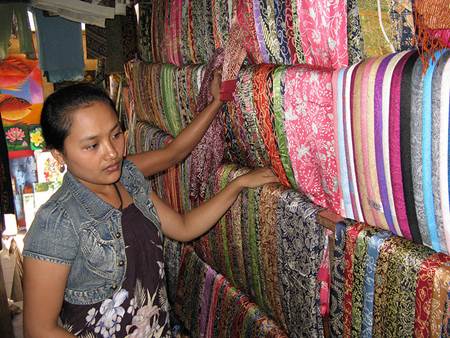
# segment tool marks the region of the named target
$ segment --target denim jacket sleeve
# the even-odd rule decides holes
[[[23,255],[29,257],[54,263],[65,264],[71,264],[76,257],[79,246],[79,239],[69,218],[65,211],[58,203],[46,203],[39,209],[31,226],[24,239],[24,248]]]
[[[128,188],[131,189],[132,193],[136,193],[139,189],[143,189],[143,192],[148,196],[151,191],[149,181],[145,178],[143,174],[132,161],[128,160],[124,160],[124,169],[121,180],[125,183]]]

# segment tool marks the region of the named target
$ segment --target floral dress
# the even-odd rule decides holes
[[[125,279],[121,288],[110,298],[98,303],[90,305],[77,305],[64,302],[61,314],[61,319],[65,329],[81,338],[108,337],[140,337],[144,338],[155,337],[170,337],[169,327],[168,302],[165,285],[162,240],[157,229],[138,209],[136,205],[132,204],[123,210],[122,219],[123,236],[126,248],[127,266]]]

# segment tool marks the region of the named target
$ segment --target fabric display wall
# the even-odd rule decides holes
[[[432,288],[425,294],[412,282],[407,291],[400,287],[404,275],[418,270],[402,268],[412,263],[407,250],[420,252],[423,258],[440,257],[445,268],[448,256],[431,250],[447,252],[446,221],[448,217],[448,130],[449,84],[444,80],[449,66],[447,51],[438,51],[427,65],[411,50],[362,61],[362,42],[357,1],[260,1],[256,0],[218,1],[177,1],[140,3],[139,24],[139,48],[142,61],[128,62],[126,71],[136,123],[132,124],[130,149],[137,151],[160,148],[181,131],[205,105],[205,90],[214,68],[223,64],[221,95],[228,101],[199,145],[185,162],[161,175],[151,178],[153,188],[179,210],[186,210],[207,199],[236,177],[252,167],[271,166],[283,184],[245,191],[218,224],[206,235],[183,249],[174,243],[169,254],[169,293],[177,314],[194,336],[254,336],[258,324],[242,311],[241,300],[252,303],[263,318],[271,318],[275,326],[291,337],[319,337],[325,334],[322,317],[327,311],[327,270],[331,269],[331,327],[334,336],[380,333],[384,324],[389,325],[389,336],[412,336],[406,327],[413,321],[413,332],[425,332],[423,327],[446,331],[445,307],[448,302],[439,286],[439,301],[434,301]],[[394,259],[390,257],[394,250],[378,255],[395,266],[392,274],[385,274],[391,268],[378,262],[371,276],[381,285],[373,299],[351,288],[364,286],[371,253],[364,253],[364,243],[342,246],[343,232],[336,232],[336,250],[328,253],[333,258],[328,269],[327,231],[315,221],[321,207],[343,216],[378,227],[374,229],[359,224],[369,235],[404,245]],[[425,323],[421,312],[425,303],[438,309],[432,323]],[[396,49],[406,49],[412,41],[402,42],[410,35],[397,32]],[[437,284],[448,285],[449,276],[440,271]],[[416,316],[421,326],[415,331]],[[346,265],[332,264],[345,259]],[[405,19],[397,28],[406,27]]]
[[[334,254],[334,266],[331,276],[331,307],[330,312],[332,337],[449,337],[448,313],[450,297],[449,290],[450,271],[449,267],[450,257],[441,253],[437,253],[426,247],[398,237],[387,231],[373,228],[361,223],[348,227],[339,223],[336,227],[336,244]]]
[[[316,69],[306,65],[290,66],[258,65],[243,68],[239,73],[234,102],[227,103],[222,116],[223,128],[215,137],[224,139],[225,151],[223,155],[226,160],[252,167],[271,165],[284,185],[296,188],[304,193],[316,204],[340,212],[340,193],[337,181],[337,168],[334,147],[333,116],[332,71]],[[149,64],[137,61],[127,64],[127,74],[133,98],[136,117],[175,135],[192,119],[195,101],[202,73],[202,66],[177,67],[165,64]],[[205,152],[214,153],[213,141]]]
[[[140,3],[139,33],[140,39],[140,56],[142,60],[155,63],[169,63],[177,65],[207,63],[216,48],[225,48],[229,43],[229,37],[239,38],[232,51],[234,58],[239,59],[243,55],[240,49],[244,46],[250,60],[255,63],[295,64],[306,63],[315,65],[336,67],[348,64],[348,57],[352,63],[362,59],[362,41],[357,0],[327,2],[304,0],[272,1],[248,0],[209,1],[177,0],[173,1],[156,1]]]
[[[325,242],[325,230],[315,221],[319,208],[302,195],[290,189],[274,184],[258,189],[249,189],[243,192],[217,225],[206,235],[194,242],[193,246],[199,257],[217,271],[221,272],[233,286],[246,294],[266,313],[272,318],[291,336],[319,337],[323,335],[322,319],[319,312],[320,290],[317,276],[324,252]],[[209,198],[222,189],[233,179],[250,170],[233,164],[222,165],[211,178],[205,200]]]
[[[187,247],[184,253],[180,271],[180,282],[177,294],[178,300],[176,304],[177,310],[184,324],[194,337],[289,337],[277,325],[273,320],[262,312],[259,307],[244,294],[232,286],[225,277],[217,272],[198,257],[192,248]]]
[[[176,136],[185,127],[190,123],[196,111],[196,99],[200,90],[204,65],[196,65],[181,67],[177,67],[170,64],[151,64],[140,61],[131,61],[126,66],[126,71],[132,99],[132,108],[137,120],[147,122],[165,131],[171,135]]]
[[[284,182],[306,192],[309,198],[318,205],[324,206],[344,214],[345,209],[339,209],[340,205],[351,205],[357,195],[347,201],[343,192],[342,173],[346,171],[341,169],[338,176],[338,161],[340,165],[358,168],[359,155],[370,155],[370,151],[359,151],[354,148],[358,143],[362,148],[369,142],[352,134],[358,132],[363,135],[368,126],[357,128],[354,107],[365,107],[366,111],[364,115],[368,120],[370,116],[369,109],[372,109],[372,117],[377,113],[387,114],[384,118],[388,118],[395,105],[389,106],[381,111],[382,106],[369,105],[370,98],[363,104],[361,98],[379,96],[387,92],[391,93],[394,87],[392,79],[388,82],[383,77],[373,82],[372,87],[377,83],[385,84],[384,91],[378,92],[376,87],[369,91],[366,83],[364,91],[359,90],[357,98],[353,92],[359,87],[349,81],[361,80],[362,74],[358,76],[357,71],[363,71],[367,62],[334,72],[316,69],[306,66],[279,66],[265,65],[244,67],[239,73],[235,101],[228,104],[224,112],[226,148],[224,158],[244,165],[246,163],[251,166],[272,165],[280,176],[291,177]],[[187,97],[191,98],[190,107],[195,107],[195,99],[204,67],[200,66],[175,67],[170,65],[152,65],[134,62],[129,68],[129,77],[134,97],[136,115],[160,127],[175,134],[183,127],[173,127],[173,121],[182,120],[178,114],[186,114],[184,120],[189,122],[192,117],[192,111],[185,108],[177,111],[176,107],[186,107]],[[234,285],[250,295],[267,312],[279,320],[272,304],[268,309],[263,302],[258,302],[257,294],[246,285],[235,281],[230,266],[240,266],[232,263],[233,253],[238,252],[235,246],[231,246],[224,255],[228,258],[219,263],[212,261],[212,257],[217,257],[218,252],[208,251],[224,247],[216,240],[206,241],[202,239],[203,246],[197,243],[195,247],[201,258],[228,278]],[[177,171],[178,190],[173,190],[173,203],[180,203],[175,201],[176,191],[184,191],[183,196],[187,196],[189,177],[189,168],[185,165],[184,169]],[[385,60],[406,58],[412,63],[411,68],[420,61],[413,52],[404,52],[377,59],[380,64]],[[333,80],[339,79],[338,75],[349,71],[353,70],[355,75],[349,78],[347,95]],[[193,72],[188,77],[194,80],[191,92],[180,90],[186,84],[180,83],[178,74],[185,74],[188,70]],[[353,144],[340,144],[343,139],[335,136],[344,122]],[[141,136],[136,137],[136,142],[143,138],[151,143],[151,132],[143,130],[145,123],[137,124]],[[344,102],[348,100],[346,109],[349,118],[337,115],[342,109],[333,107],[333,102]],[[174,98],[175,108],[169,108],[154,98],[164,101],[168,97]],[[352,160],[343,163],[341,150],[343,145],[347,152],[352,151],[352,156],[346,155]],[[334,195],[322,193],[334,191],[321,184],[330,178],[330,187],[337,186]],[[397,76],[397,87],[401,79],[411,85],[405,74],[400,72]],[[436,62],[445,70],[447,57],[446,54]],[[450,93],[445,88],[435,87],[434,93]],[[442,165],[449,162],[444,148]],[[404,88],[404,95],[411,97],[411,88]],[[395,124],[386,122],[385,134]],[[168,78],[164,78],[165,73],[164,68],[169,69],[172,75]],[[358,170],[365,172],[361,168],[377,168],[377,165],[365,165]],[[330,196],[335,196],[336,205],[333,209]],[[358,189],[360,182],[360,176],[354,176],[359,179],[353,182]],[[413,135],[410,128],[403,127],[402,134],[406,131]],[[316,182],[316,185],[302,185],[302,182]],[[402,123],[408,124],[411,119],[402,119]],[[147,102],[149,91],[153,100]],[[445,130],[446,123],[438,125]],[[446,144],[444,140],[439,139],[439,144]],[[371,185],[372,189],[380,188],[376,185]],[[185,199],[185,205],[189,205],[189,199]],[[381,144],[372,140],[372,145]],[[298,165],[293,164],[297,156]],[[358,116],[360,122],[362,114],[360,112]],[[288,293],[284,289],[283,298]],[[389,94],[393,101],[395,95]],[[380,138],[384,135],[378,130]],[[162,78],[166,85],[161,85]],[[441,119],[448,122],[448,117]],[[209,236],[214,236],[214,229]],[[416,80],[421,79],[417,73]],[[159,191],[162,189],[163,185],[159,185]],[[150,77],[154,82],[145,79]],[[442,149],[438,145],[439,154]],[[353,215],[348,217],[359,219]],[[281,313],[289,313],[284,309]],[[444,137],[445,133],[437,134]],[[371,77],[365,77],[369,82]],[[176,186],[168,185],[171,189]],[[394,143],[392,135],[390,141]],[[398,99],[396,104],[400,107]],[[420,108],[425,104],[421,102]],[[317,237],[312,234],[310,238]],[[158,108],[153,108],[156,103]],[[164,138],[161,133],[160,139]],[[321,195],[316,194],[321,191]]]
[[[350,67],[337,70],[333,75],[333,90],[335,105],[335,146],[339,170],[339,183],[342,193],[342,215],[388,230],[397,235],[431,247],[437,251],[448,253],[450,249],[450,214],[449,205],[448,144],[449,140],[450,52],[443,50],[435,53],[425,68],[416,52],[408,51],[370,59]]]
[[[216,271],[220,271],[234,287],[250,296],[262,311],[277,319],[278,324],[293,336],[319,336],[323,335],[322,319],[319,312],[320,292],[317,276],[324,252],[325,244],[324,229],[315,221],[319,207],[312,203],[303,195],[279,185],[274,185],[244,192],[215,228],[208,234],[193,243],[197,254]],[[186,169],[191,158],[164,174],[151,178],[152,186],[158,194],[176,206],[178,202],[176,198],[180,191],[187,192],[189,187],[189,173]],[[141,151],[160,148],[170,136],[160,130],[138,121],[136,129],[136,150]],[[236,165],[219,166],[216,174],[211,175],[205,197],[206,200],[223,188],[229,181],[250,170]],[[173,298],[177,283],[183,283],[182,276],[178,276],[180,253],[180,247],[176,242],[166,241],[165,246],[168,265],[169,293]],[[176,307],[178,315],[182,318],[185,314],[180,307],[183,302],[177,297]]]
[[[158,63],[171,63],[177,65],[206,63],[212,55],[215,49],[225,46],[228,36],[233,10],[233,1],[207,1],[177,0],[175,1],[152,1],[139,4],[139,41],[140,57],[143,61]]]
[[[205,80],[207,74],[212,74],[211,68],[204,65],[188,66],[178,68],[169,64],[148,64],[138,61],[127,63],[126,70],[134,111],[137,119],[148,122],[173,135],[177,135],[184,127],[188,125],[199,109],[197,97],[209,87]],[[191,178],[190,197],[195,200],[205,188],[204,183],[207,179],[209,172],[218,166],[222,160],[224,148],[224,136],[222,119],[218,118],[211,125],[203,139],[192,154],[195,160],[190,166]]]

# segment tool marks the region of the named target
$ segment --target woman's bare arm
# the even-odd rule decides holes
[[[139,169],[147,177],[167,169],[181,161],[189,155],[201,139],[223,104],[220,100],[220,73],[216,72],[213,79],[210,90],[214,99],[203,111],[199,113],[193,121],[170,143],[165,148],[157,150],[144,152],[127,156],[127,159],[131,160]]]
[[[24,257],[24,334],[26,338],[53,338],[76,337],[58,326],[58,317],[63,303],[64,291],[70,269],[70,265],[52,263],[27,257]]]
[[[151,193],[151,197],[159,216],[163,233],[168,237],[176,240],[186,242],[194,239],[206,233],[221,218],[234,202],[241,191],[245,188],[252,188],[260,186],[264,184],[278,182],[278,179],[269,168],[260,168],[237,178],[230,183],[221,191],[209,200],[198,207],[184,214],[179,214],[169,206],[154,193]]]

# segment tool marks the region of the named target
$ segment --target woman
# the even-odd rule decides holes
[[[177,213],[149,189],[149,184],[144,178],[166,169],[186,157],[202,136],[222,104],[219,99],[219,79],[216,75],[210,90],[215,100],[166,148],[124,158],[125,142],[112,102],[104,92],[89,85],[76,85],[62,89],[49,96],[44,104],[41,122],[46,143],[61,166],[67,166],[67,171],[62,186],[39,210],[25,239],[24,256],[24,328],[26,337],[125,337],[165,337],[170,335],[168,321],[168,306],[165,286],[162,247],[163,235],[179,241],[191,241],[208,231],[233,203],[242,189],[279,181],[269,169],[258,169],[236,179],[209,201],[183,215]],[[63,323],[62,327],[58,326],[59,315]]]

